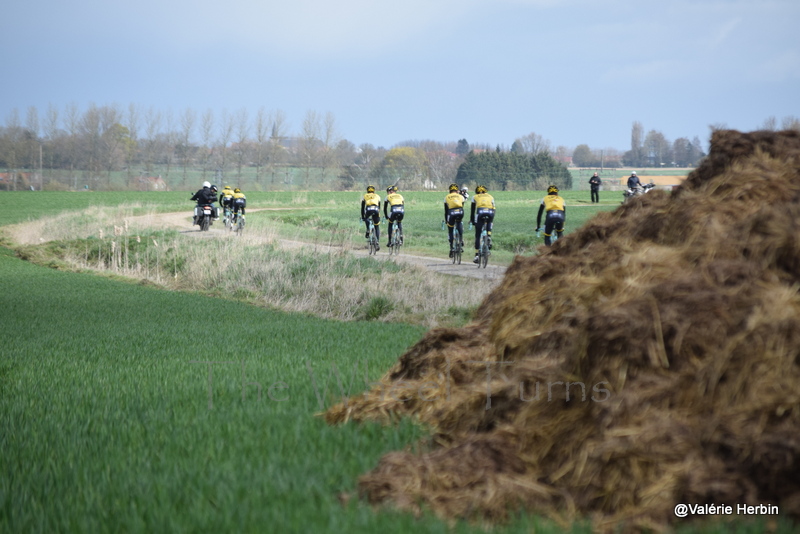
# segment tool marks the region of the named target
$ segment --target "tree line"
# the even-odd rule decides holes
[[[284,111],[261,108],[251,115],[245,108],[234,112],[198,111],[187,108],[178,113],[136,106],[90,105],[84,111],[73,103],[60,110],[51,105],[43,113],[31,106],[23,114],[13,109],[0,129],[0,168],[5,168],[3,188],[26,188],[25,174],[39,174],[39,187],[46,185],[77,189],[82,183],[93,189],[133,187],[139,177],[159,175],[173,188],[195,188],[198,181],[237,182],[253,188],[279,188],[289,183],[320,189],[354,189],[373,182],[376,186],[396,184],[408,189],[445,187],[450,181],[466,182],[485,181],[501,188],[532,187],[547,176],[568,189],[566,165],[570,159],[578,166],[625,165],[640,167],[674,163],[693,165],[703,156],[699,138],[682,138],[670,143],[655,129],[646,134],[638,121],[633,124],[631,149],[623,154],[611,148],[599,152],[581,144],[575,150],[562,146],[555,147],[535,132],[515,139],[510,148],[469,143],[466,139],[450,142],[409,140],[388,149],[367,143],[357,146],[342,135],[333,114],[308,111],[297,128],[293,130]]]

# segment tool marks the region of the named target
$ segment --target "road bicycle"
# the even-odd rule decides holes
[[[477,264],[479,269],[480,267],[486,268],[491,251],[490,249],[491,245],[491,235],[490,237],[487,230],[489,218],[485,216],[480,218],[483,223],[479,241],[479,248],[478,252],[479,260]]]
[[[401,247],[403,243],[403,237],[402,232],[399,227],[395,227],[392,237],[390,241],[390,247],[389,254],[399,255]]]
[[[380,248],[375,226],[371,217],[367,217],[368,229],[368,243],[369,255],[373,255],[377,253]]]
[[[460,265],[462,257],[463,249],[463,243],[461,234],[458,230],[458,226],[455,226],[453,230],[453,244],[451,248],[452,254],[452,263]]]
[[[554,229],[553,233],[551,235],[551,245],[556,241],[558,240],[560,233]],[[540,231],[537,231],[536,233],[537,241],[540,237]]]
[[[245,218],[244,214],[235,213],[233,216],[232,227],[234,233],[238,235],[242,235],[244,229],[245,223]]]
[[[225,228],[229,231],[233,230],[233,224],[232,219],[233,215],[232,211],[229,207],[225,206],[224,209],[223,221]]]

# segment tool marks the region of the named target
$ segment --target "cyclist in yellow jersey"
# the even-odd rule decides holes
[[[536,231],[539,232],[541,227],[541,218],[544,211],[546,214],[544,232],[544,240],[546,246],[550,246],[552,241],[551,239],[553,230],[556,229],[558,239],[564,230],[565,218],[565,202],[563,198],[558,195],[559,189],[554,185],[550,185],[547,190],[547,194],[542,201],[537,216],[537,226]]]
[[[479,263],[479,258],[480,236],[483,230],[484,223],[486,228],[489,239],[489,248],[492,249],[492,241],[491,237],[494,217],[495,213],[495,205],[494,198],[488,194],[486,186],[478,185],[475,190],[471,206],[471,214],[470,218],[475,226],[475,257],[472,263]]]
[[[232,210],[232,204],[234,192],[232,188],[227,184],[220,193],[219,198],[219,202],[225,212],[225,208]]]
[[[399,194],[397,185],[387,187],[387,195],[383,205],[384,216],[388,221],[388,241],[387,246],[392,247],[393,226],[395,222],[399,233],[400,244],[402,244],[403,237],[402,230],[402,222],[404,215],[404,200],[403,196]],[[389,214],[387,208],[391,210]]]
[[[450,247],[450,256],[452,259],[454,252],[454,229],[456,227],[461,237],[461,245],[463,245],[463,217],[464,213],[463,206],[465,199],[462,192],[460,192],[457,184],[454,183],[449,185],[449,191],[444,200],[444,219],[448,228],[448,236]]]
[[[361,219],[365,222],[366,228],[365,237],[369,239],[369,224],[366,218],[371,218],[375,228],[376,236],[380,241],[380,206],[381,200],[380,196],[375,193],[375,187],[371,185],[368,185],[366,194],[363,196],[361,204]]]
[[[243,216],[245,215],[246,201],[246,197],[239,188],[235,188],[232,201],[233,217],[234,222],[237,218],[237,214],[239,213]]]

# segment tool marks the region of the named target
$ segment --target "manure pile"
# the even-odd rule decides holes
[[[434,447],[425,453],[395,452],[385,455],[374,470],[360,477],[359,494],[372,503],[384,503],[416,512],[425,507],[441,516],[500,521],[519,507],[565,521],[589,516],[598,530],[657,528],[685,521],[674,517],[675,504],[779,505],[780,515],[800,516],[800,149],[800,132],[714,132],[709,157],[671,194],[657,190],[597,217],[537,257],[517,257],[499,287],[484,301],[474,322],[461,329],[434,329],[406,353],[373,389],[325,412],[328,423],[413,416],[435,429]]]

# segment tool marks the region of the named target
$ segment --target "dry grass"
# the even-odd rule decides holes
[[[462,329],[435,329],[409,350],[371,391],[330,409],[324,416],[330,423],[367,419],[389,421],[400,415],[414,416],[434,428],[438,447],[427,453],[396,452],[385,456],[375,469],[361,478],[360,492],[370,503],[386,503],[417,512],[426,507],[445,517],[469,517],[501,522],[518,506],[567,521],[584,515],[593,518],[597,531],[662,529],[674,521],[675,504],[779,504],[781,515],[800,517],[800,258],[800,133],[716,131],[708,158],[672,195],[657,191],[599,216],[537,257],[515,259],[500,287],[481,304],[475,322]]]
[[[428,326],[463,324],[493,285],[485,283],[466,288],[461,278],[434,274],[421,267],[357,256],[348,251],[353,244],[342,242],[343,236],[320,232],[316,244],[280,239],[274,227],[249,227],[242,237],[213,233],[182,235],[172,232],[153,234],[153,228],[169,226],[169,216],[153,214],[132,216],[133,205],[70,213],[8,228],[6,233],[18,244],[67,243],[66,248],[53,249],[42,246],[20,250],[24,256],[42,263],[50,262],[54,253],[71,268],[97,270],[154,282],[170,289],[200,291],[287,311],[307,313],[322,317],[341,320],[371,319],[408,322]]]

